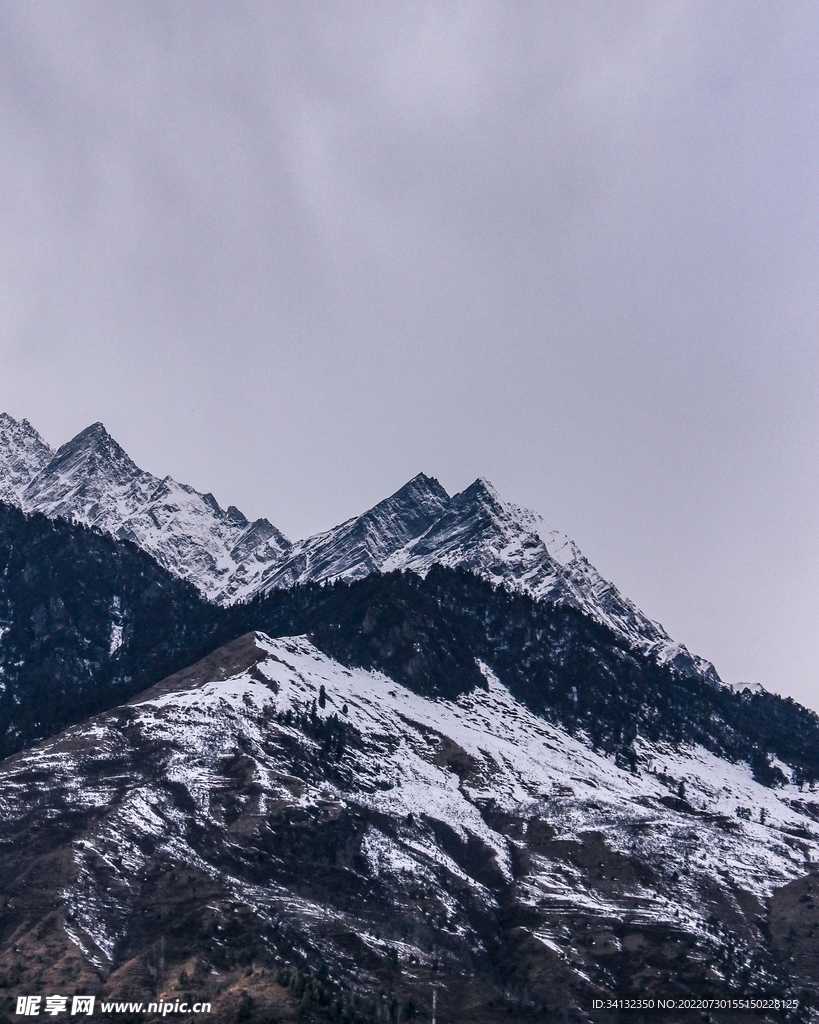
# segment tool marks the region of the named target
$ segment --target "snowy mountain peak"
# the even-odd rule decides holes
[[[85,428],[59,449],[57,454],[64,458],[95,454],[114,463],[126,465],[134,472],[140,472],[138,468],[123,449],[106,429],[103,423],[98,421]]]
[[[97,445],[98,444],[108,445],[113,444],[119,447],[102,422],[103,421],[96,421],[79,432],[72,440],[67,443],[69,445],[76,443]],[[124,452],[120,447],[120,451]]]
[[[414,502],[418,507],[432,511],[445,507],[449,500],[449,495],[437,479],[423,473],[419,473],[385,501],[387,502],[405,500],[408,504]]]
[[[249,593],[269,590],[322,579],[359,579],[375,571],[381,571],[391,556],[430,527],[447,508],[451,500],[437,479],[419,473],[400,489],[361,515],[348,520],[333,529],[296,543],[282,561],[269,567],[257,581],[250,582]]]
[[[241,589],[248,575],[258,574],[262,568],[281,558],[291,543],[264,518],[251,523],[234,505],[225,512],[212,494],[202,494],[168,476],[161,480],[138,467],[100,421],[87,427],[54,453],[25,421],[20,424],[6,416],[0,423],[0,495],[25,509],[98,527],[114,536],[138,544],[174,574],[193,583],[204,595],[213,598],[232,587]]]
[[[6,413],[1,413],[0,418],[0,500],[19,504],[23,492],[33,476],[40,472],[54,456],[54,452],[43,440],[27,419],[18,421]]]
[[[229,505],[227,511],[227,517],[238,524],[243,525],[247,525],[249,522],[244,514],[234,505]]]
[[[499,493],[492,483],[486,477],[479,477],[467,488],[461,493],[465,496],[470,495],[502,506],[503,501]]]
[[[50,507],[50,514],[74,518],[85,518],[73,514],[77,499],[104,499],[112,487],[127,486],[142,477],[147,477],[108,432],[100,421],[86,428],[61,447],[43,470],[30,483],[23,496],[24,505],[47,503]]]
[[[480,513],[488,514],[496,519],[505,517],[507,513],[507,506],[492,483],[485,478],[478,478],[464,490],[454,494],[446,510],[461,515],[467,514],[472,515]]]

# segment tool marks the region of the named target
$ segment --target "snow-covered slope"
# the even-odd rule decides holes
[[[60,448],[29,482],[18,498],[23,509],[99,527],[113,536],[133,541],[156,558],[158,562],[174,574],[192,582],[205,595],[212,598],[223,591],[229,581],[238,584],[260,565],[268,565],[289,548],[289,541],[264,518],[250,523],[235,506],[223,511],[212,495],[201,493],[168,477],[161,480],[138,468],[100,423],[93,424]]]
[[[494,1021],[511,1001],[538,1007],[554,996],[588,1010],[591,998],[612,991],[658,995],[731,995],[738,983],[783,995],[799,974],[792,961],[783,975],[775,941],[781,895],[812,870],[819,857],[819,833],[808,796],[790,784],[776,791],[755,784],[748,766],[724,761],[700,749],[642,745],[636,771],[629,771],[524,708],[487,669],[486,686],[451,701],[426,699],[380,674],[344,668],[302,638],[271,639],[251,634],[133,701],[0,765],[0,877],[14,906],[15,927],[0,963],[18,962],[17,985],[36,991],[37,946],[47,941],[50,960],[112,993],[134,976],[134,964],[151,949],[164,906],[163,961],[154,974],[156,989],[171,994],[199,956],[229,978],[231,941],[253,942],[255,963],[320,964],[335,991],[418,998],[432,982],[440,986],[449,1021]],[[173,919],[182,906],[188,922],[176,947]],[[244,923],[231,934],[226,918]],[[208,930],[204,916],[223,923]]]
[[[17,421],[4,412],[0,416],[0,500],[19,505],[23,492],[33,477],[49,463],[54,453],[27,420]]]
[[[683,674],[698,674],[716,684],[720,681],[712,664],[690,654],[684,646],[672,640],[660,624],[650,619],[610,582],[604,579],[568,536],[548,526],[539,514],[503,500],[488,480],[480,479],[453,498],[445,515],[424,534],[393,556],[383,568],[405,568],[424,573],[434,563],[467,568],[492,581],[540,600],[573,606],[606,625],[633,646],[674,667]]]

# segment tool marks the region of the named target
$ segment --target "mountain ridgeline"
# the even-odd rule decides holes
[[[297,585],[230,606],[213,605],[130,542],[115,540],[97,530],[0,504],[0,702],[2,755],[6,756],[93,714],[114,706],[238,636],[256,629],[273,636],[309,634],[318,648],[345,665],[378,670],[422,696],[451,700],[485,685],[488,669],[530,710],[637,770],[641,743],[697,744],[732,761],[748,761],[757,780],[772,786],[786,780],[775,759],[790,767],[796,783],[819,781],[819,717],[792,701],[769,693],[738,693],[680,673],[634,649],[615,631],[573,607],[539,602],[462,570],[433,565],[424,576],[404,571],[373,573],[358,581]]]
[[[225,605],[280,589],[325,580],[355,581],[377,571],[408,570],[424,575],[434,565],[460,567],[540,601],[574,607],[607,626],[630,645],[682,676],[702,678],[716,686],[721,682],[713,666],[678,643],[606,580],[567,536],[547,526],[538,514],[503,500],[488,481],[480,479],[451,497],[437,480],[421,473],[369,510],[323,533],[292,543],[266,519],[248,520],[235,505],[223,510],[212,494],[203,494],[166,476],[162,480],[139,468],[99,422],[85,429],[54,452],[30,424],[0,413],[0,498],[25,510],[94,526],[114,537],[133,541],[172,574],[193,584],[204,597]]]

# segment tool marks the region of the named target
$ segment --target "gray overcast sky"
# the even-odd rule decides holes
[[[508,498],[533,507],[574,538],[603,573],[692,650],[712,659],[726,680],[755,680],[819,708],[818,180],[819,3],[734,2],[430,2],[15,2],[0,2],[0,410],[29,418],[53,446],[100,418],[142,467],[193,484],[298,538],[371,506],[421,469],[456,491],[483,474]]]

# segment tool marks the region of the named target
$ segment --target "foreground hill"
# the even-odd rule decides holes
[[[729,761],[698,744],[636,737],[631,766],[531,710],[486,664],[479,666],[482,685],[436,693],[335,661],[308,639],[250,633],[132,700],[0,765],[0,984],[9,1014],[16,994],[92,992],[109,1000],[210,1000],[213,1020],[399,1021],[428,1018],[433,986],[442,1022],[612,1019],[592,1011],[594,997],[815,997],[819,983],[819,937],[815,923],[819,831],[810,794],[793,780],[772,788],[755,781],[749,764]],[[651,1011],[630,1019],[657,1020]]]

